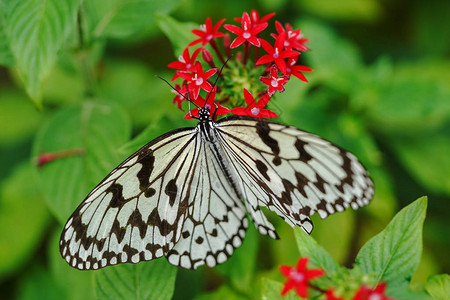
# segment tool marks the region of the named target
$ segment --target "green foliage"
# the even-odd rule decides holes
[[[94,274],[95,286],[95,293],[98,299],[109,299],[113,298],[118,299],[171,299],[174,290],[174,286],[177,268],[169,264],[164,259],[136,264],[123,264],[100,270]]]
[[[68,35],[74,29],[75,25],[76,14],[78,10],[80,0],[67,0],[61,1],[55,0],[37,1],[39,0],[27,1],[8,1],[2,0],[1,4],[3,12],[3,28],[10,48],[15,60],[15,63],[28,93],[38,107],[41,107],[42,83],[48,75],[56,61],[58,52],[62,47]]]
[[[422,249],[422,230],[426,212],[427,199],[424,197],[417,200],[400,211],[386,227],[383,231],[369,240],[358,253],[353,269],[349,270],[338,266],[332,257],[311,237],[298,228],[295,229],[295,236],[300,256],[310,258],[308,268],[318,268],[326,270],[326,274],[321,278],[313,280],[317,287],[323,290],[335,289],[336,293],[350,299],[360,285],[365,284],[373,288],[382,281],[387,282],[388,289],[386,293],[399,299],[430,299],[424,291],[413,291],[409,289],[410,280],[418,264]],[[265,282],[266,288],[263,292],[263,298],[270,299],[275,295],[275,289],[281,290],[282,284],[273,282]],[[428,283],[428,287],[437,293],[443,293],[446,278],[439,277]]]
[[[442,274],[438,275],[434,275],[429,278],[425,286],[425,288],[431,296],[435,299],[442,300],[447,299],[450,294],[450,275],[448,274]]]
[[[34,178],[31,166],[28,162],[18,165],[9,178],[0,185],[0,258],[0,278],[16,271],[19,266],[23,266],[27,259],[33,254],[34,248],[38,246],[41,239],[48,225],[50,216],[39,188]],[[12,224],[20,224],[20,226],[12,227]]]
[[[262,1],[251,3],[235,0],[217,3],[194,0],[179,1],[75,0],[0,0],[0,299],[93,299],[97,298],[172,299],[278,299],[283,285],[279,264],[294,265],[300,256],[309,256],[309,267],[326,269],[326,275],[314,281],[323,289],[331,287],[348,298],[363,283],[372,286],[381,281],[388,282],[388,295],[402,299],[446,299],[450,293],[449,274],[428,276],[433,272],[444,273],[450,269],[448,230],[450,185],[448,178],[450,171],[449,151],[450,103],[448,47],[450,39],[445,0],[422,3],[403,0],[383,5],[374,0]],[[310,83],[291,80],[272,107],[280,116],[280,121],[316,133],[353,152],[368,168],[375,183],[375,197],[367,208],[334,215],[322,221],[313,215],[315,228],[311,237],[268,213],[282,240],[274,241],[257,233],[251,224],[244,242],[227,262],[213,269],[203,267],[195,271],[178,271],[163,259],[145,263],[120,265],[97,271],[79,271],[68,266],[59,253],[58,244],[63,224],[92,188],[126,157],[154,138],[170,130],[195,124],[173,105],[169,86],[153,76],[158,75],[169,80],[174,74],[166,66],[181,54],[186,44],[197,37],[190,32],[210,16],[214,23],[223,18],[228,21],[255,7],[262,16],[276,9],[276,19],[301,29],[311,50],[300,56],[301,63],[315,70],[305,74]],[[44,153],[63,156],[37,168],[38,158]],[[392,219],[397,210],[422,195],[429,195],[405,207]],[[422,228],[428,203],[428,211],[422,242]],[[310,291],[311,297],[319,297],[318,291]],[[284,299],[298,298],[291,292]]]

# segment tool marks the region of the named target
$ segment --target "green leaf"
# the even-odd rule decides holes
[[[175,57],[177,57],[182,54],[184,49],[186,48],[188,44],[197,38],[197,37],[190,31],[194,29],[199,28],[198,24],[187,22],[182,23],[171,17],[163,15],[159,15],[155,18],[159,27],[164,33],[168,37],[172,44],[174,49]],[[190,48],[190,53],[192,54],[194,50]]]
[[[396,299],[420,300],[431,300],[431,297],[424,291],[414,291],[409,288],[409,282],[405,281],[401,282],[398,282],[394,284],[388,283],[387,287],[386,294],[387,295]]]
[[[319,245],[317,243],[313,238],[306,233],[300,228],[296,227],[294,230],[295,237],[300,254],[303,257],[309,257],[309,263],[308,267],[318,267],[327,271],[327,276],[330,274],[339,270],[339,266],[325,249]]]
[[[197,300],[221,300],[225,299],[230,300],[245,300],[249,298],[241,294],[239,294],[235,291],[231,289],[228,285],[222,285],[220,288],[215,291],[211,293],[205,293],[195,297],[194,299]]]
[[[14,271],[23,266],[24,262],[35,252],[37,247],[43,236],[49,222],[50,216],[41,192],[35,180],[32,168],[29,162],[19,164],[9,178],[2,183],[0,190],[0,278]]]
[[[49,243],[49,247],[47,247],[51,277],[53,278],[54,284],[63,295],[60,299],[75,300],[79,300],[94,299],[94,283],[93,278],[95,271],[81,271],[70,266],[67,263],[62,257],[59,251],[59,241],[63,227],[59,225],[53,233]],[[81,288],[73,288],[75,287],[83,287]]]
[[[177,270],[175,266],[171,265],[164,259],[159,259],[153,261],[143,262],[136,264],[122,264],[106,268],[95,272],[95,289],[97,298],[102,299],[153,299],[158,300],[171,299],[173,293]]]
[[[20,287],[18,291],[17,299],[22,300],[39,300],[43,299],[50,300],[55,300],[66,299],[63,290],[61,290],[59,286],[55,285],[55,283],[53,279],[45,268],[41,266],[36,266],[31,269],[26,269],[27,273],[21,277]],[[74,289],[78,287],[73,286]]]
[[[401,282],[410,281],[419,263],[422,249],[422,230],[426,212],[427,202],[427,197],[422,197],[400,211],[387,226],[384,230],[367,242],[362,248],[358,254],[356,260],[356,264],[360,266],[362,271],[367,274],[372,273],[378,274],[377,281],[387,281],[391,286]]]
[[[312,50],[304,54],[308,65],[314,69],[314,75],[316,79],[316,83],[321,81],[341,92],[346,93],[353,88],[359,77],[363,66],[359,51],[352,43],[337,36],[333,30],[322,23],[308,20],[295,24],[294,28],[300,28],[307,39],[311,37],[311,41],[307,44]],[[309,74],[306,75],[309,79]]]
[[[376,20],[381,16],[382,10],[381,4],[375,0],[361,0],[357,1],[349,0],[334,1],[330,0],[319,0],[313,1],[301,0],[294,3],[298,5],[302,12],[307,12],[312,13],[321,17],[333,20],[360,21],[372,22]]]
[[[74,150],[74,156],[64,157],[48,163],[37,171],[38,173],[45,196],[51,210],[61,223],[64,223],[73,211],[81,202],[90,190],[96,186],[112,169],[127,156],[119,152],[118,148],[128,141],[131,129],[128,117],[120,108],[106,104],[87,102],[80,107],[64,109],[53,116],[49,121],[39,132],[34,144],[33,154],[37,158],[40,154],[64,150]],[[81,156],[80,149],[85,152]]]
[[[450,275],[448,274],[437,274],[439,275],[434,275],[429,277],[425,285],[425,288],[429,294],[434,298],[432,299],[442,300],[446,300],[450,294]]]
[[[229,278],[233,287],[242,292],[248,292],[252,288],[251,283],[255,272],[259,240],[258,239],[258,233],[254,226],[250,226],[247,231],[246,236],[241,246],[237,248],[229,260],[222,264],[216,267],[216,270],[225,275]]]
[[[76,15],[80,0],[48,0],[10,1],[2,0],[2,4],[4,16],[5,32],[18,69],[23,82],[29,95],[33,100],[36,106],[41,107],[41,95],[43,82],[49,73],[57,57],[58,52],[61,48],[70,32],[74,29],[76,21]]]
[[[6,36],[4,22],[2,14],[0,13],[0,65],[6,66],[10,66],[14,65],[14,58],[11,52],[9,45],[9,43]],[[0,10],[1,12],[2,4],[0,1]]]
[[[262,295],[261,299],[263,300],[282,299],[290,300],[299,299],[297,295],[294,290],[290,291],[287,295],[283,297],[281,296],[281,292],[283,288],[283,284],[279,282],[270,279],[264,278],[263,278],[261,283],[262,287],[261,295]]]
[[[447,86],[434,80],[424,80],[417,78],[408,78],[404,76],[397,76],[393,75],[385,78],[383,84],[372,86],[372,90],[376,90],[375,100],[371,108],[367,111],[370,122],[377,125],[372,128],[380,132],[390,134],[396,133],[405,134],[406,131],[414,136],[418,132],[436,128],[447,122],[450,116],[450,91]]]
[[[132,60],[121,59],[120,61],[116,60],[109,60],[105,63],[104,74],[100,83],[101,92],[103,98],[116,102],[126,109],[133,118],[133,123],[135,126],[142,127],[150,125],[155,125],[159,118],[169,114],[176,115],[178,119],[183,119],[184,113],[176,108],[172,101],[173,95],[170,91],[171,87],[153,75],[158,74],[168,79],[174,74],[166,75],[152,70],[141,62]],[[177,127],[172,127],[168,129],[174,129]]]
[[[390,139],[390,145],[394,150],[399,160],[408,171],[425,187],[438,192],[450,195],[450,180],[445,180],[450,172],[450,155],[448,155],[450,148],[450,140],[446,134],[439,135],[436,133],[425,135],[417,135],[412,138],[395,137]]]
[[[0,95],[0,146],[10,146],[18,144],[32,137],[35,132],[35,128],[38,127],[43,118],[43,114],[38,112],[30,102],[25,94],[12,89],[2,88]]]
[[[155,15],[160,13],[165,14],[169,13],[180,1],[178,0],[167,1],[139,0],[132,1],[126,0],[97,0],[95,1],[85,1],[84,3],[88,25],[90,31],[94,39],[104,38],[125,39],[141,39],[147,36],[155,30]]]

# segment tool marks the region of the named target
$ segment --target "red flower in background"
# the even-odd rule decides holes
[[[248,90],[244,88],[244,96],[247,107],[238,107],[231,110],[232,113],[238,115],[245,115],[258,118],[272,118],[277,117],[277,114],[269,110],[264,108],[267,104],[271,98],[269,94],[264,94],[256,103],[252,95]]]
[[[284,73],[288,76],[292,75],[296,77],[305,82],[309,82],[306,78],[301,72],[310,72],[314,70],[310,68],[302,65],[296,65],[297,61],[297,56],[296,58],[292,58],[288,59],[286,67],[286,73]]]
[[[280,71],[284,74],[286,74],[286,64],[285,59],[297,56],[301,53],[294,50],[288,50],[284,49],[285,33],[281,33],[275,42],[275,46],[274,47],[264,40],[260,40],[261,44],[264,49],[268,54],[261,57],[256,63],[256,65],[259,65],[274,62],[277,66]]]
[[[260,47],[260,40],[255,36],[265,29],[268,25],[268,23],[254,24],[251,23],[250,18],[247,12],[244,12],[241,22],[242,29],[237,26],[228,24],[224,25],[224,28],[233,33],[239,36],[233,40],[229,48],[235,48],[237,47],[246,41],[257,47]]]
[[[195,40],[187,45],[189,47],[202,42],[202,46],[204,46],[214,39],[216,38],[223,37],[225,33],[218,32],[219,27],[220,27],[225,20],[226,19],[222,19],[213,26],[211,19],[208,17],[206,20],[204,25],[202,25],[200,30],[196,29],[192,30],[192,34],[193,33],[201,38]]]
[[[394,298],[391,298],[385,295],[386,286],[386,282],[382,282],[377,285],[374,289],[370,289],[370,288],[364,285],[359,288],[361,289],[358,290],[353,298],[353,300],[394,300]]]
[[[201,88],[207,92],[210,92],[212,87],[208,80],[212,76],[217,72],[217,69],[212,69],[205,72],[203,71],[203,67],[198,60],[195,65],[195,72],[191,73],[183,71],[177,71],[178,76],[188,81],[188,89],[193,92],[193,97],[195,100],[198,96]],[[186,93],[185,86],[182,86],[182,93]]]
[[[284,42],[284,47],[287,49],[297,49],[301,51],[307,51],[308,47],[304,44],[310,40],[306,38],[303,38],[303,36],[300,29],[293,30],[293,29],[290,24],[286,23],[286,29],[282,26],[280,22],[276,21],[275,24],[278,35],[276,34],[271,34],[276,40],[280,34],[284,33],[286,34],[286,38]]]
[[[278,77],[278,71],[275,65],[272,65],[270,73],[270,77],[260,77],[260,80],[264,83],[268,85],[268,93],[271,97],[276,90],[282,92],[284,91],[284,87],[283,87],[287,82],[289,79],[289,77],[284,75],[280,77]]]
[[[192,55],[193,56],[190,56],[189,49],[187,48],[183,51],[183,55],[178,58],[178,61],[173,62],[168,65],[168,67],[173,69],[177,69],[181,71],[187,71],[191,72],[195,71],[195,61],[198,55],[201,50],[201,48],[196,49]],[[172,81],[173,81],[179,77],[179,76],[176,72],[174,76],[173,75]]]
[[[214,121],[215,121],[218,115],[225,115],[229,113],[230,111],[229,109],[217,103],[215,103],[216,91],[216,86],[209,95],[208,93],[207,99],[206,100],[202,97],[200,96],[194,99],[190,99],[198,106],[190,111],[190,113],[186,114],[185,117],[187,119],[192,119],[192,116],[199,118],[198,112],[200,107],[205,107],[209,109],[210,111],[211,119],[214,115]],[[215,111],[215,116],[214,114]]]
[[[182,110],[182,103],[185,99],[186,98],[182,95],[185,95],[185,93],[182,93],[183,88],[180,85],[176,84],[174,88],[176,89],[173,89],[170,91],[176,95],[172,102],[172,103],[176,103],[178,108]]]
[[[260,17],[258,12],[254,9],[250,12],[250,17],[252,26],[254,25],[266,23],[270,19],[274,16],[277,14],[274,12],[270,13],[265,16],[261,18]],[[241,17],[237,17],[233,19],[239,23],[243,20],[242,19]]]
[[[308,289],[309,283],[312,279],[320,277],[324,275],[325,271],[320,269],[307,269],[308,258],[304,257],[299,260],[295,268],[289,266],[283,265],[280,267],[280,271],[287,279],[287,280],[281,293],[281,295],[284,295],[292,289],[295,289],[297,294],[301,297],[305,298],[308,297]]]

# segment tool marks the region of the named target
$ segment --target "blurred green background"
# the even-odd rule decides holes
[[[209,16],[215,22],[224,17],[230,24],[245,11],[256,9],[263,15],[273,11],[278,14],[269,23],[272,29],[275,19],[301,29],[309,40],[310,51],[302,54],[303,63],[313,68],[314,72],[306,74],[309,84],[291,79],[283,94],[278,95],[275,110],[280,116],[279,121],[316,133],[355,153],[370,171],[375,182],[376,196],[368,208],[334,215],[325,220],[315,219],[314,237],[342,264],[349,266],[361,245],[384,227],[398,210],[422,195],[428,195],[429,205],[424,230],[424,248],[421,263],[412,283],[420,287],[430,274],[448,272],[450,268],[450,205],[450,42],[449,1],[303,0],[215,1],[79,0],[16,1],[0,0],[0,299],[89,299],[109,295],[99,293],[99,276],[70,269],[59,256],[57,243],[63,225],[73,210],[90,190],[116,165],[142,145],[163,133],[182,126],[194,126],[195,122],[182,119],[184,114],[171,104],[173,96],[169,87],[152,75],[169,79],[174,75],[166,66],[181,54],[182,46],[196,37],[189,32]],[[281,237],[279,242],[260,236],[251,227],[244,243],[227,263],[214,269],[202,268],[198,271],[178,270],[174,298],[256,298],[260,277],[282,279],[276,268],[281,264],[294,264],[298,258],[292,230],[277,217],[270,215]],[[55,161],[39,169],[36,164],[37,154],[82,147],[88,154]]]

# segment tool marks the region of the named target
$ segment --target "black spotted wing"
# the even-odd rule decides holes
[[[129,262],[134,263],[157,258],[165,255],[171,263],[186,268],[194,268],[205,263],[211,266],[226,260],[237,246],[241,244],[247,225],[245,210],[243,204],[227,180],[215,157],[205,145],[197,128],[186,128],[170,132],[147,144],[117,167],[91,192],[70,217],[63,230],[60,241],[60,251],[63,258],[73,267],[83,270],[97,269],[116,264]]]
[[[299,226],[307,232],[311,232],[313,228],[310,216],[317,212],[322,219],[333,213],[344,210],[350,206],[355,209],[368,204],[374,193],[373,184],[366,170],[354,155],[331,143],[317,136],[293,127],[258,119],[234,116],[218,121],[216,125],[221,144],[230,162],[242,182],[246,207],[253,221],[261,233],[275,237],[274,228],[268,221],[260,209],[262,205],[275,212],[292,226]]]

